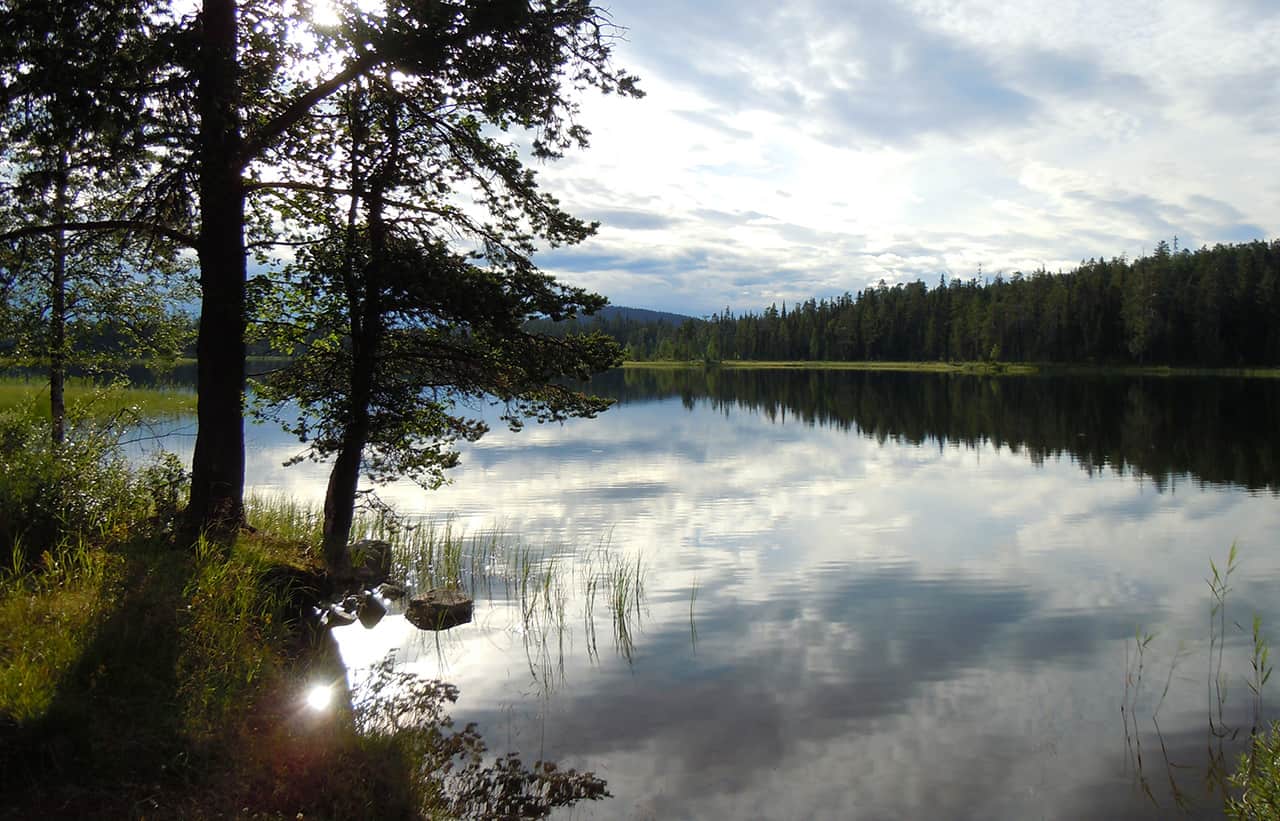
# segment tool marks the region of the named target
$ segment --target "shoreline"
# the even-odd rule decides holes
[[[1261,379],[1280,379],[1280,368],[1216,368],[1165,366],[1099,365],[1072,363],[957,362],[810,361],[806,360],[782,361],[729,360],[710,363],[698,361],[660,360],[641,361],[629,359],[622,364],[621,369],[681,369],[716,368],[746,370],[828,370],[947,373],[1002,376],[1068,375],[1183,377],[1219,377]]]

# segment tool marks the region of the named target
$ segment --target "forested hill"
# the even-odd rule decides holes
[[[607,322],[665,323],[674,327],[694,319],[694,317],[682,314],[632,307],[608,305],[599,311],[596,316]]]
[[[1162,242],[1151,255],[1136,259],[1088,260],[1069,273],[1017,273],[987,282],[954,279],[929,288],[922,282],[869,288],[859,293],[739,315],[728,310],[707,319],[677,323],[615,316],[584,320],[588,327],[601,329],[625,345],[628,359],[969,361],[991,359],[1013,361],[1202,366],[1280,366],[1280,244],[1279,240],[1175,251]]]
[[[695,321],[694,316],[634,307],[607,305],[592,316],[560,323],[553,323],[547,320],[533,320],[527,323],[528,328],[560,335],[579,328],[584,325],[593,327],[606,326],[622,328],[632,325],[641,325],[662,323],[674,327],[689,321]]]
[[[641,308],[609,305],[590,316],[556,323],[546,319],[529,320],[524,324],[527,331],[558,336],[585,331],[601,330],[610,336],[621,341],[630,339],[641,340],[657,335],[665,335],[686,323],[699,323],[703,321],[687,315]]]

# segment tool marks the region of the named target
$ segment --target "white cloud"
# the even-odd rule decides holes
[[[1136,255],[1175,234],[1190,245],[1274,236],[1280,216],[1280,187],[1266,173],[1280,128],[1280,58],[1270,44],[1280,38],[1280,16],[1272,4],[1137,3],[921,2],[858,4],[811,0],[789,4],[619,1],[611,9],[615,21],[628,29],[617,58],[642,76],[645,100],[585,97],[582,119],[593,131],[593,146],[543,170],[547,184],[571,210],[603,219],[601,234],[573,252],[547,256],[545,267],[571,281],[600,289],[618,303],[705,313],[728,304],[738,310],[859,289],[880,279],[903,281],[1017,268],[1068,268],[1086,256]],[[905,244],[919,252],[886,257],[883,250]]]

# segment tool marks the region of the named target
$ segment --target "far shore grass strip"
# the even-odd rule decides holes
[[[669,360],[641,361],[627,360],[622,367],[630,369],[681,369],[711,367],[750,370],[834,370],[951,373],[1021,376],[1045,374],[1141,376],[1174,377],[1204,376],[1271,379],[1280,378],[1280,368],[1187,368],[1167,366],[1116,366],[1062,363],[958,362],[816,361],[771,361],[729,360],[713,363],[705,363],[696,360],[684,361]]]
[[[1037,372],[1037,366],[1007,363],[892,362],[870,361],[858,362],[836,361],[770,361],[727,360],[715,363],[703,363],[699,361],[626,361],[622,367],[641,369],[647,368],[662,369],[697,368],[703,367],[748,370],[843,370],[866,371],[906,371],[940,373],[986,373],[1012,375],[1029,375]]]
[[[111,417],[127,408],[146,418],[166,418],[196,413],[196,393],[189,387],[174,384],[151,387],[141,387],[98,384],[86,379],[72,378],[67,381],[65,396],[69,411],[97,418]],[[49,413],[49,386],[47,381],[33,377],[8,377],[0,377],[0,411],[28,408],[47,417]]]

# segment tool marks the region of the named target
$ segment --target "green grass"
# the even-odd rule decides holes
[[[48,712],[60,682],[92,638],[109,599],[119,594],[125,564],[120,556],[94,550],[82,543],[42,557],[37,573],[24,571],[22,549],[15,551],[14,567],[7,570],[0,584],[0,622],[11,628],[0,632],[0,714],[20,723],[38,720]]]
[[[171,418],[196,413],[196,394],[189,388],[176,385],[152,388],[97,384],[89,380],[76,378],[68,381],[65,394],[69,416],[103,420],[126,414],[139,419]],[[50,419],[48,382],[32,378],[7,376],[0,378],[0,411],[15,411],[27,413],[34,418]]]
[[[256,684],[281,673],[282,660],[279,650],[287,645],[291,629],[289,604],[290,584],[280,572],[279,552],[262,539],[241,538],[230,548],[200,540],[190,560],[189,577],[180,594],[186,609],[178,625],[180,651],[177,657],[177,697],[184,710],[184,733],[195,738],[210,736],[256,697]],[[273,575],[282,583],[272,583]]]
[[[1016,363],[954,362],[891,362],[869,361],[856,362],[838,361],[767,361],[725,360],[709,365],[695,361],[683,362],[675,361],[649,362],[630,361],[623,363],[625,368],[679,369],[684,368],[715,367],[736,369],[789,370],[903,371],[908,372],[995,374],[1014,375],[1030,375],[1038,372],[1038,366]]]
[[[1170,377],[1213,376],[1245,378],[1280,378],[1280,368],[1190,368],[1163,366],[1094,365],[1073,363],[958,362],[804,361],[766,361],[726,360],[709,366],[735,369],[880,371],[1022,376],[1040,374],[1114,375]],[[626,361],[622,367],[632,369],[681,369],[709,367],[700,361]]]
[[[290,574],[278,573],[275,552],[249,537],[227,547],[202,543],[194,549],[177,546],[136,520],[131,533],[118,528],[112,538],[79,539],[46,551],[34,565],[17,554],[0,584],[0,615],[12,629],[0,633],[0,747],[7,795],[23,786],[30,811],[105,817],[134,815],[127,804],[140,798],[126,789],[117,794],[108,785],[136,782],[142,772],[155,779],[151,808],[161,815],[183,816],[220,802],[190,784],[204,780],[203,768],[211,767],[233,779],[242,778],[237,749],[250,738],[252,722],[298,662],[288,608]]]
[[[0,576],[0,615],[13,629],[0,632],[0,782],[8,810],[19,817],[148,818],[312,818],[405,818],[514,817],[519,807],[549,808],[608,796],[603,781],[587,773],[489,755],[474,728],[455,729],[445,710],[457,689],[386,669],[378,677],[380,698],[353,711],[346,702],[345,673],[329,640],[312,634],[297,617],[320,585],[317,511],[278,497],[250,500],[249,512],[258,529],[224,544],[202,541],[184,547],[144,518],[108,537],[77,540],[33,562],[20,550]],[[400,529],[402,549],[428,549],[440,571],[471,577],[470,542],[443,528]],[[338,689],[334,709],[321,713],[306,708],[303,696],[317,683]],[[533,575],[542,590],[554,588],[556,575],[549,570]],[[388,523],[367,517],[360,526],[377,534]]]

